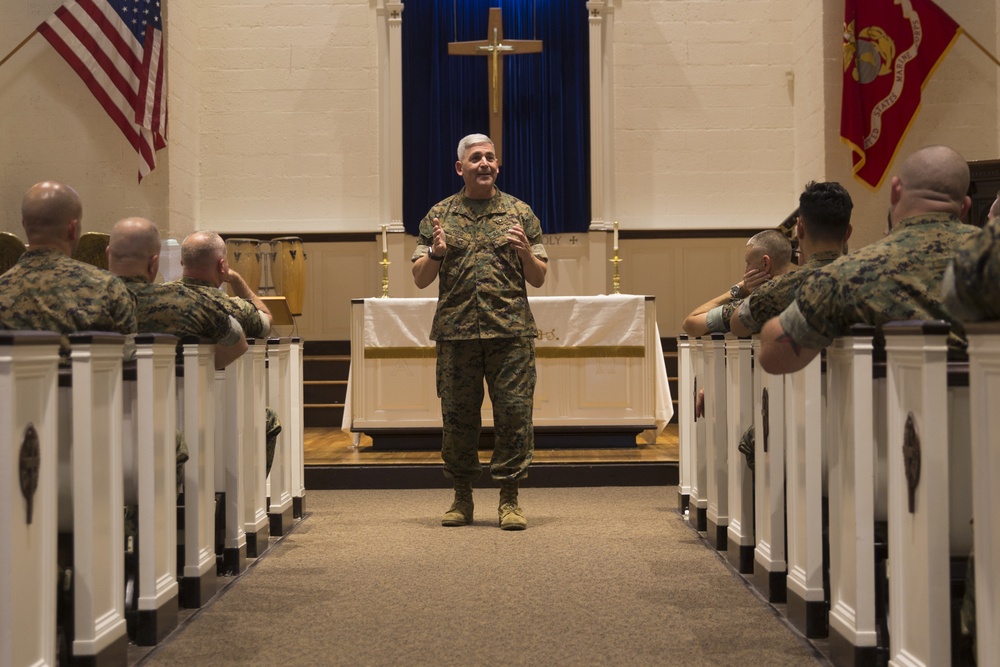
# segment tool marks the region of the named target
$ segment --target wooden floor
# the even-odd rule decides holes
[[[441,464],[440,453],[436,451],[387,451],[373,450],[370,437],[362,436],[358,447],[354,446],[349,435],[334,427],[325,428],[311,427],[305,429],[304,444],[305,466],[427,465],[436,467]],[[550,464],[629,463],[662,463],[678,461],[678,433],[676,424],[668,424],[658,438],[655,444],[647,444],[637,441],[636,448],[588,449],[535,449],[534,462]],[[485,464],[489,462],[491,450],[480,450],[480,460]]]

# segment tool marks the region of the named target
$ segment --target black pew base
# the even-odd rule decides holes
[[[688,493],[684,493],[678,489],[678,493],[677,497],[678,503],[678,510],[683,514],[689,510],[689,501],[690,497]]]
[[[847,638],[840,634],[835,628],[831,627],[829,633],[829,649],[830,659],[833,664],[845,667],[875,667],[886,663],[885,655],[887,651],[876,646],[856,646]]]
[[[300,519],[304,517],[306,504],[305,501],[305,491],[302,496],[293,496],[293,518]]]
[[[829,624],[827,604],[824,600],[805,600],[794,590],[786,590],[787,616],[791,623],[808,638],[824,638],[828,636],[829,630]]]
[[[754,571],[754,545],[737,545],[733,544],[726,550],[726,557],[731,566],[741,574],[752,574]]]
[[[178,596],[173,596],[157,609],[151,610],[137,610],[136,615],[136,632],[135,643],[139,646],[155,646],[165,639],[178,624]]]
[[[762,567],[755,565],[751,581],[755,588],[768,602],[774,604],[786,603],[787,586],[786,579],[787,575],[787,571],[769,571]]]
[[[265,525],[256,532],[246,531],[246,549],[248,558],[258,558],[268,549],[269,543],[270,528],[269,525]]]
[[[268,512],[270,531],[270,535],[276,537],[281,537],[291,528],[293,521],[293,509],[291,505],[288,508],[280,512]]]
[[[200,576],[185,576],[180,578],[179,583],[180,594],[179,603],[182,608],[195,609],[202,607],[215,593],[217,589],[217,574],[213,568]]]
[[[727,551],[728,547],[728,523],[720,525],[706,518],[706,528],[705,526],[706,537],[710,545],[718,551]]]
[[[127,635],[122,635],[96,654],[92,655],[72,655],[71,664],[75,667],[119,667],[128,663],[128,642]]]

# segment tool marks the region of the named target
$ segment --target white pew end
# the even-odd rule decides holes
[[[288,438],[291,460],[291,492],[293,503],[293,518],[303,518],[305,511],[304,441],[304,377],[303,364],[304,341],[298,337],[291,337],[289,350],[290,412],[286,422],[288,426]]]
[[[257,558],[265,552],[269,545],[270,526],[267,510],[265,445],[265,412],[267,401],[266,339],[247,339],[249,349],[241,358],[244,363],[244,384],[248,388],[247,407],[243,415],[243,473],[244,505],[243,526],[245,532],[248,558]]]
[[[270,490],[268,512],[270,523],[270,535],[279,537],[290,530],[293,520],[293,505],[291,491],[291,461],[287,420],[291,412],[289,354],[290,338],[273,338],[268,340],[268,403],[282,421],[282,429],[278,435],[268,481]]]
[[[706,536],[710,544],[720,551],[728,550],[727,533],[729,521],[728,454],[728,430],[725,349],[725,335],[718,333],[703,337],[705,344],[705,368],[704,397],[707,446],[706,450],[707,488]]]
[[[886,338],[889,474],[890,664],[923,665],[948,665],[952,659],[950,572],[950,554],[966,558],[971,550],[972,482],[968,387],[949,386],[947,355],[947,322],[891,322],[883,328]]]
[[[189,458],[184,467],[183,552],[180,585],[180,606],[186,608],[200,608],[215,594],[217,587],[215,548],[215,450],[214,345],[196,337],[185,337],[181,343],[181,364],[177,366],[177,422],[184,435],[188,449]]]
[[[786,601],[786,580],[787,570],[785,536],[785,437],[784,398],[785,384],[783,376],[770,374],[757,366],[754,373],[755,405],[754,417],[755,433],[755,558],[752,584],[770,603],[782,603]],[[753,355],[759,358],[760,348],[759,336],[753,336]]]
[[[976,639],[977,665],[1000,665],[1000,634],[991,630],[1000,627],[1000,510],[1000,446],[1000,410],[996,409],[996,397],[1000,395],[1000,323],[992,322],[980,324],[966,324],[966,330],[969,340],[973,481],[973,494],[976,620],[978,630]]]
[[[693,469],[694,427],[694,373],[691,348],[693,343],[685,333],[677,336],[678,364],[678,412],[679,464],[678,508],[681,513],[688,512],[691,491],[692,479],[695,473]]]
[[[857,665],[874,664],[880,651],[876,620],[875,571],[876,460],[877,442],[885,443],[884,419],[876,419],[873,407],[876,393],[884,395],[885,379],[877,380],[880,393],[875,391],[876,381],[873,376],[873,348],[874,326],[856,325],[850,335],[836,339],[827,351],[827,410],[829,486],[830,597],[829,632],[831,660],[838,665]]]
[[[72,545],[72,658],[74,662],[92,662],[96,664],[125,664],[127,659],[127,630],[124,612],[124,542],[122,432],[122,357],[125,337],[115,333],[83,332],[69,335],[71,350],[71,387],[60,387],[60,430],[59,437],[61,487],[71,492],[60,497],[60,532],[65,534],[64,540]]]
[[[0,331],[0,464],[4,511],[0,515],[0,605],[0,665],[54,665],[56,661],[57,485],[57,369],[59,361],[59,334],[46,332]]]
[[[244,385],[244,372],[246,355],[230,363],[224,370],[215,370],[216,404],[216,445],[215,486],[218,503],[217,518],[222,520],[216,525],[217,537],[216,552],[219,563],[218,574],[236,575],[246,568],[246,536],[243,523],[245,498],[243,472],[243,438],[244,411],[249,408],[247,401],[251,393],[251,388]]]
[[[828,633],[826,594],[824,589],[823,534],[823,454],[824,406],[822,369],[823,359],[818,355],[802,370],[785,376],[786,459],[787,589],[786,598],[788,619],[809,638],[826,637]]]
[[[693,409],[694,407],[691,456],[691,468],[692,472],[689,502],[688,522],[698,531],[705,531],[707,524],[708,493],[707,438],[707,423],[702,392],[706,382],[705,343],[699,338],[691,341],[692,364],[693,372],[692,391]]]
[[[136,556],[135,591],[126,590],[127,603],[134,601],[134,606],[126,608],[132,638],[139,647],[157,645],[176,627],[178,620],[177,544],[176,404],[175,355],[177,337],[165,334],[140,334],[135,337],[136,356],[134,367],[125,369],[123,389],[123,462],[125,482],[125,503],[138,506],[138,541],[132,547]]]
[[[730,504],[730,514],[727,537],[727,559],[738,572],[745,574],[753,572],[754,550],[753,519],[753,474],[739,448],[740,438],[753,424],[752,341],[748,338],[739,339],[730,336],[725,340],[728,431],[728,496]]]

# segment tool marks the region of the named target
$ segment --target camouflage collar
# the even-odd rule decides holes
[[[839,251],[829,250],[827,251],[823,251],[812,254],[802,266],[807,267],[823,263],[828,263],[836,259],[842,255]]]
[[[893,229],[890,235],[900,229],[911,226],[933,224],[940,224],[944,223],[955,224],[962,224],[960,220],[952,214],[940,212],[938,213],[924,213],[908,217],[893,225]]]

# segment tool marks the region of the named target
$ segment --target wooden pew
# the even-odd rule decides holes
[[[289,381],[291,409],[285,423],[288,430],[288,441],[291,458],[291,492],[293,503],[293,518],[302,518],[305,512],[304,459],[304,386],[303,355],[304,343],[300,337],[292,337],[290,341],[289,356]]]
[[[180,606],[186,608],[200,608],[216,593],[217,583],[215,548],[215,394],[214,344],[196,337],[185,337],[180,346],[181,364],[177,366],[177,421],[187,443],[189,458],[184,467],[183,550],[180,574]]]
[[[267,510],[265,444],[265,410],[267,401],[266,339],[247,339],[249,350],[240,358],[244,365],[244,385],[249,388],[248,409],[243,413],[244,466],[243,475],[245,492],[243,523],[246,539],[248,558],[257,558],[268,549],[270,528]]]
[[[880,652],[875,589],[875,542],[877,437],[884,452],[884,411],[873,408],[877,396],[884,408],[885,380],[874,377],[873,362],[874,326],[856,325],[850,335],[836,339],[827,351],[827,416],[829,487],[830,597],[829,630],[831,660],[838,665],[874,665]]]
[[[176,464],[176,399],[175,356],[177,337],[165,334],[140,334],[135,337],[136,358],[130,369],[126,366],[123,387],[123,442],[124,500],[127,505],[138,505],[138,544],[129,545],[135,556],[135,593],[126,601],[135,603],[133,608],[126,608],[128,618],[134,619],[130,634],[138,646],[157,645],[176,627],[178,620],[177,539],[176,516],[177,483]]]
[[[1,665],[56,665],[57,479],[57,369],[59,361],[59,334],[46,332],[0,331],[0,468],[3,472],[3,511],[0,515],[0,578],[0,660]]]
[[[755,407],[754,415],[755,435],[755,558],[752,582],[756,589],[771,603],[784,603],[786,598],[785,493],[784,489],[785,471],[785,420],[784,416],[785,396],[785,382],[783,376],[766,373],[758,366],[754,371]],[[759,357],[760,347],[759,336],[753,336],[753,353]]]
[[[692,466],[695,434],[694,403],[694,373],[692,357],[692,341],[685,333],[677,336],[678,364],[678,412],[679,464],[678,509],[683,513],[688,512],[692,481],[695,473]]]
[[[828,632],[827,607],[823,581],[824,571],[823,548],[823,457],[824,405],[821,355],[816,357],[802,370],[785,376],[785,414],[787,566],[788,571],[786,585],[787,616],[792,623],[809,638],[826,637]]]
[[[893,322],[882,328],[886,336],[889,475],[890,663],[913,665],[942,665],[952,663],[952,653],[950,557],[966,560],[971,549],[972,486],[970,414],[967,367],[964,378],[948,369],[946,344],[949,327],[946,322]]]
[[[278,436],[269,478],[269,500],[268,512],[270,523],[270,535],[280,536],[286,533],[291,527],[293,519],[293,505],[291,491],[291,461],[288,432],[285,423],[292,410],[290,391],[290,373],[289,354],[290,340],[286,338],[273,338],[268,341],[268,403],[283,422],[281,431]]]
[[[1000,634],[991,630],[1000,627],[1000,510],[1000,446],[1000,412],[997,408],[996,397],[1000,395],[1000,323],[966,324],[969,343],[969,353],[973,478],[973,511],[975,518],[974,530],[976,621],[978,630],[976,639],[977,665],[1000,665]]]
[[[725,335],[714,333],[702,338],[705,342],[705,367],[704,398],[707,447],[706,448],[707,489],[706,535],[709,542],[719,551],[728,550],[727,533],[729,521],[729,486],[728,475],[729,461],[726,375],[725,356]]]
[[[71,350],[71,375],[60,377],[60,416],[59,445],[60,487],[68,492],[60,496],[60,538],[72,556],[72,602],[67,612],[71,617],[70,626],[63,629],[72,635],[72,661],[99,664],[127,664],[127,631],[124,613],[124,549],[122,434],[122,357],[124,338],[121,334],[90,332],[69,335]]]
[[[725,340],[728,430],[728,496],[730,504],[730,515],[727,536],[727,559],[737,571],[744,574],[753,572],[754,551],[753,516],[753,476],[744,456],[738,449],[741,437],[753,424],[752,341],[748,338],[741,339],[730,336]]]

